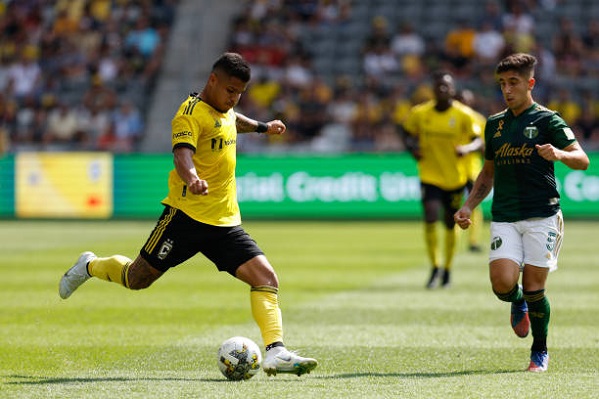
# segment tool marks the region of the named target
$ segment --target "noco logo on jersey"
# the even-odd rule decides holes
[[[192,137],[192,132],[190,131],[183,131],[179,132],[173,133],[173,139],[176,139],[184,137]]]

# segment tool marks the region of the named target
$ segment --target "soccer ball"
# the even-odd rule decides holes
[[[233,381],[246,380],[254,376],[260,370],[262,358],[261,352],[257,344],[250,339],[245,337],[237,336],[229,339],[223,342],[218,351],[217,363],[222,374],[228,379]]]

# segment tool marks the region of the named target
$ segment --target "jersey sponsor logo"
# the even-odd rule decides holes
[[[535,126],[530,126],[525,128],[523,133],[525,137],[529,139],[533,139],[537,137],[539,132],[538,133],[538,128]]]
[[[192,137],[192,132],[190,131],[183,131],[179,132],[173,133],[173,139],[178,139],[182,137]]]
[[[496,157],[500,158],[513,157],[521,157],[528,158],[533,154],[534,148],[529,146],[525,143],[518,147],[514,147],[509,143],[504,143],[496,152]]]
[[[211,149],[213,152],[222,150],[224,147],[237,144],[236,143],[236,139],[228,139],[218,138],[215,138],[211,139]]]

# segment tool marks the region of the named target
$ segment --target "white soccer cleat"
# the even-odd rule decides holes
[[[262,365],[264,371],[269,375],[275,375],[278,373],[291,373],[300,376],[306,373],[310,373],[318,364],[316,360],[312,358],[305,358],[298,355],[294,352],[289,351],[284,347],[275,347],[266,352],[266,355]]]
[[[81,285],[91,277],[87,271],[87,266],[88,262],[96,258],[96,254],[89,252],[83,252],[79,257],[77,261],[62,277],[59,284],[59,294],[62,299],[66,299]]]

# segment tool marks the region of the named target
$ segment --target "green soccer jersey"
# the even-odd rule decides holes
[[[575,142],[574,134],[559,114],[535,103],[521,114],[515,117],[509,108],[489,117],[485,129],[485,159],[494,162],[494,179],[492,213],[492,220],[498,222],[512,222],[537,217],[549,217],[559,210],[559,198],[554,171],[554,162],[546,160],[539,155],[534,145],[551,143],[556,148],[562,149]]]

